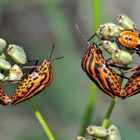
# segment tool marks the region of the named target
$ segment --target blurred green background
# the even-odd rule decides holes
[[[80,64],[82,55],[85,49],[85,43],[75,28],[75,24],[78,24],[87,38],[93,34],[92,12],[91,5],[91,1],[79,0],[14,0],[0,0],[0,37],[4,38],[9,43],[14,43],[24,47],[27,53],[27,56],[39,56],[40,63],[49,55],[53,43],[55,43],[55,51],[52,57],[64,56],[64,59],[53,62],[53,74],[54,76],[53,83],[37,96],[33,98],[33,99],[39,108],[50,128],[54,134],[57,140],[75,140],[79,133],[86,104],[89,91],[89,85],[90,81],[81,68]],[[40,125],[33,114],[27,101],[16,106],[11,106],[1,107],[0,116],[0,140],[45,140],[46,137]],[[123,140],[139,139],[140,135],[140,111],[139,107],[140,103],[140,99],[139,95],[123,100],[119,100],[115,107],[111,117],[110,124],[116,124],[120,130],[121,134]],[[138,29],[140,29],[140,19],[138,13],[140,13],[139,4],[140,6],[140,1],[136,0],[131,1],[123,0],[105,0],[101,2],[101,23],[110,22],[116,22],[117,15],[121,13],[125,14],[135,21]],[[100,91],[98,91],[92,124],[100,125],[111,99]],[[17,85],[9,84],[4,88],[11,97]]]

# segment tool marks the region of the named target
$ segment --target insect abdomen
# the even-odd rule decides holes
[[[135,32],[127,31],[123,31],[120,35],[118,39],[119,43],[123,46],[127,48],[131,48],[130,49],[138,47],[136,46],[139,45],[140,40],[139,42],[139,34]]]
[[[0,105],[3,105],[4,106],[12,102],[11,101],[11,100],[7,94],[0,88]]]
[[[122,97],[124,100],[126,98],[134,95],[140,93],[140,73],[138,72],[135,73],[130,77],[125,86],[123,90]]]
[[[90,49],[88,50],[87,51],[82,59],[82,60],[81,64],[82,68],[91,80],[104,92],[113,98],[115,98],[115,96],[119,96],[120,92],[120,87],[119,82],[115,74],[112,70],[108,68],[106,64],[104,59],[101,54],[95,54],[97,53],[94,49],[94,54],[92,51],[91,53]],[[90,51],[90,53],[88,52]]]

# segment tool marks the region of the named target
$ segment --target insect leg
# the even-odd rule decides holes
[[[117,73],[115,74],[123,78],[128,79],[129,79],[129,78],[123,75]]]
[[[33,56],[33,59],[32,60],[28,60],[29,64],[30,62],[34,62],[36,66],[38,64],[39,60],[40,59],[36,56]]]
[[[98,33],[94,33],[88,40],[87,38],[87,42],[91,42],[89,41],[95,37],[95,36],[98,37],[97,34]]]

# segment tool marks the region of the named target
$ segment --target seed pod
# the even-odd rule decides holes
[[[118,15],[117,20],[122,27],[123,25],[123,28],[128,29],[130,29],[135,30],[136,28],[136,26],[134,22],[127,16],[123,14],[119,14],[121,15]]]
[[[11,68],[11,64],[7,61],[4,59],[0,57],[0,69],[7,70],[9,70]]]
[[[16,81],[21,80],[22,76],[23,78],[23,73],[21,69],[18,65],[14,64],[16,65],[12,66],[9,72],[9,80],[15,80]]]
[[[78,135],[77,140],[86,140],[84,137],[80,136],[79,137]]]
[[[132,64],[133,59],[132,55],[129,53],[128,52],[117,49],[116,52],[115,51],[112,55],[112,61],[117,64],[120,64],[126,66],[130,64],[131,62]]]
[[[3,80],[4,78],[4,76],[1,72],[0,74],[0,80]]]
[[[96,138],[103,139],[107,137],[107,129],[103,128],[99,126],[90,126],[87,128],[87,132],[90,133],[88,134],[94,138]]]
[[[121,138],[120,133],[118,129],[115,125],[111,125],[107,130],[108,130],[108,135],[106,139],[107,140],[121,140]]]
[[[7,53],[8,54],[12,57],[14,61],[20,64],[25,64],[27,60],[26,57],[26,55],[23,48],[19,47],[20,46],[13,44],[11,44],[8,46]]]
[[[115,52],[116,52],[116,51],[118,48],[116,44],[116,43],[106,40],[103,40],[102,43],[103,46],[106,51],[111,54]]]
[[[6,41],[4,39],[0,38],[0,52],[2,52],[6,46]]]
[[[4,53],[3,52],[0,54],[0,58],[6,59],[6,57]]]
[[[118,25],[111,23],[106,23],[104,24],[99,26],[97,33],[98,37],[101,39],[103,39],[113,41],[115,39],[117,38],[115,37],[119,37],[120,33],[124,30],[124,28]]]

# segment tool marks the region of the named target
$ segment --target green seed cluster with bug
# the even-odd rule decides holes
[[[25,52],[23,48],[17,45],[13,44],[9,44],[7,48],[6,50],[6,48],[7,44],[5,40],[1,38],[0,39],[0,71],[1,69],[0,78],[1,83],[0,92],[0,104],[2,105],[6,105],[12,102],[12,100],[9,96],[9,95],[4,92],[2,88],[2,87],[6,85],[7,82],[16,83],[20,82],[24,74],[22,70],[22,65],[25,64],[26,64],[27,60]],[[7,59],[6,55],[8,54],[12,59],[16,63],[12,66],[10,63]]]
[[[100,128],[99,130],[104,130],[104,131],[100,131],[103,132],[105,132],[108,122],[111,112],[115,103],[116,97],[121,97],[119,98],[125,99],[128,97],[138,94],[140,91],[140,66],[136,66],[132,68],[127,67],[129,64],[133,63],[133,59],[132,55],[135,51],[139,56],[140,51],[139,48],[139,31],[137,30],[135,25],[133,21],[125,15],[120,14],[117,18],[120,25],[116,25],[112,23],[107,23],[99,26],[98,31],[93,36],[88,39],[86,39],[84,35],[81,32],[77,26],[77,28],[79,32],[87,43],[87,48],[85,53],[83,57],[82,58],[82,68],[83,70],[86,74],[103,92],[115,99],[112,99],[111,105],[109,109],[103,122],[102,127],[98,126],[94,128]],[[122,88],[120,83],[116,76],[117,75],[116,71],[111,69],[111,67],[115,67],[123,73],[134,72],[128,79],[127,77],[127,81],[124,87]],[[96,134],[96,129],[93,129],[93,127],[88,127],[88,131],[93,138],[94,139],[98,139],[121,140],[120,135],[117,137],[111,137],[107,138],[101,135],[105,133],[99,133],[101,132],[99,131]],[[111,56],[110,60],[113,62],[108,62],[103,56],[100,46],[102,46]],[[91,42],[91,39],[96,36],[97,36],[98,40],[97,42]],[[78,137],[79,140],[85,140],[85,138],[83,137]],[[125,76],[121,75],[120,74],[121,77],[126,78]]]
[[[140,40],[139,36],[139,32],[136,28],[136,25],[128,16],[121,14],[119,16],[118,14],[117,20],[119,24],[120,25],[117,25],[113,23],[107,23],[100,25],[95,35],[97,35],[97,36],[103,45],[104,49],[111,55],[111,59],[113,63],[118,64],[125,66],[125,67],[133,62],[133,58],[132,55],[135,51],[139,56],[140,49],[139,51]]]
[[[36,59],[35,64],[35,66],[21,66],[26,64],[27,60],[26,54],[23,48],[18,46],[19,45],[12,44],[8,45],[8,47],[6,51],[8,55],[12,56],[11,57],[16,63],[15,65],[11,66],[10,62],[6,60],[6,56],[4,55],[3,51],[6,46],[6,41],[2,39],[1,38],[0,47],[1,45],[0,52],[1,50],[0,64],[0,68],[2,72],[0,75],[1,75],[1,85],[4,85],[5,85],[6,82],[16,83],[20,83],[15,91],[15,92],[11,98],[2,90],[2,86],[1,86],[0,91],[0,104],[3,105],[7,105],[8,103],[12,103],[12,105],[15,105],[31,98],[39,93],[46,87],[51,84],[53,78],[52,71],[52,67],[51,62],[55,60],[55,59],[59,59],[63,57],[58,57],[51,60],[51,57],[54,50],[54,45],[53,45],[50,57],[46,58],[42,64],[41,65],[37,65],[38,63],[38,59]],[[30,71],[27,73],[23,73],[22,69],[24,68],[30,68]],[[5,70],[7,73],[6,77],[5,75]]]
[[[21,65],[25,64],[27,61],[26,55],[24,49],[21,47],[17,45],[13,44],[9,44],[7,48],[6,52],[16,63],[12,66],[9,61],[8,61],[6,57],[4,49],[5,51],[6,47],[6,42],[5,40],[1,38],[0,41],[0,68],[2,72],[0,74],[0,80],[6,81],[4,80],[9,80],[13,81],[20,80],[23,75],[22,68],[21,70]],[[9,74],[6,75],[2,74],[5,72]]]

